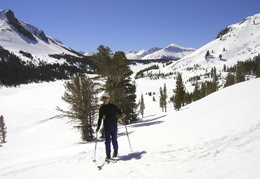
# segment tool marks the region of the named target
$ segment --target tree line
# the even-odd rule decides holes
[[[50,64],[43,61],[39,60],[39,64],[35,65],[32,61],[28,62],[25,62],[19,58],[19,57],[0,46],[0,85],[5,86],[17,86],[21,84],[26,84],[34,82],[41,82],[48,81],[46,82],[53,81],[63,79],[67,79],[74,74],[82,72],[83,73],[92,73],[95,67],[92,61],[87,57],[81,58],[65,54],[58,55],[49,55],[57,58],[62,58],[66,60],[66,63],[61,64],[57,63]],[[32,58],[32,54],[22,51],[18,53],[20,53],[28,58]],[[86,68],[87,65],[90,68]]]
[[[200,82],[196,81],[193,92],[190,93],[185,90],[185,87],[183,81],[182,76],[179,72],[177,75],[177,79],[176,84],[174,91],[175,95],[171,98],[172,103],[173,101],[174,107],[177,111],[178,110],[183,106],[192,102],[200,99],[216,91],[220,88],[219,84],[219,80],[220,74],[217,74],[216,69],[215,67],[211,69],[210,76],[213,80],[207,80],[203,82]],[[242,82],[246,80],[246,75],[249,75],[257,77],[256,78],[260,77],[260,55],[258,55],[251,60],[243,61],[245,62],[239,61],[238,60],[237,64],[229,68],[225,67],[224,71],[228,72],[228,73],[225,79],[224,87],[227,87],[232,85],[236,83]],[[201,78],[197,78],[197,80],[199,79]]]

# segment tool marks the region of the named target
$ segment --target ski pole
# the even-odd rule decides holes
[[[132,150],[132,149],[129,136],[128,133],[128,131],[126,125],[126,119],[124,117],[125,121],[125,125],[126,133],[127,135],[130,148],[131,152]]]
[[[96,162],[96,156],[97,142],[98,132],[96,132],[96,138],[95,147],[94,158],[93,162]]]

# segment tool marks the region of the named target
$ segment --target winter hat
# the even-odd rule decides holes
[[[110,98],[110,96],[107,92],[103,92],[105,93],[101,96],[104,97]]]

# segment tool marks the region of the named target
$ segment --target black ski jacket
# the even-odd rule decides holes
[[[121,110],[115,105],[110,103],[109,103],[106,105],[104,104],[100,107],[99,112],[98,125],[98,129],[100,129],[100,126],[103,118],[104,122],[104,123],[108,123],[110,122],[117,121],[117,117],[116,114],[122,115],[123,114]]]

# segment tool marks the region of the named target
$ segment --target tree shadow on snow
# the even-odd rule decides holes
[[[148,116],[144,116],[143,119],[146,118],[151,117],[156,115],[146,115]]]
[[[126,132],[127,131],[118,133],[118,136],[123,136],[127,135]],[[134,132],[135,131],[131,131],[129,132],[128,130],[128,134],[130,134]]]
[[[149,120],[148,120],[137,122],[131,125],[131,127],[139,127],[148,126],[156,124],[159,124],[165,121],[157,121],[157,120],[166,116],[167,115],[163,115]]]
[[[142,155],[148,153],[146,151],[143,151],[139,152],[129,153],[128,155],[124,155],[119,157],[119,160],[126,161],[132,160],[133,159],[137,159],[138,160],[142,158]]]

